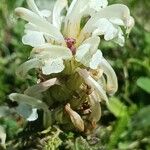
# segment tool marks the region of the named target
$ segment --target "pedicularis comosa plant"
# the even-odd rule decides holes
[[[37,84],[27,88],[23,94],[15,93],[10,94],[9,98],[18,103],[16,110],[18,114],[28,121],[35,121],[38,117],[38,112],[42,110],[43,118],[43,126],[46,128],[54,124],[56,124],[68,130],[75,130],[86,133],[91,133],[96,128],[97,124],[101,117],[101,102],[103,101],[109,104],[108,96],[114,94],[117,90],[118,86],[116,74],[108,61],[104,58],[100,49],[101,45],[101,39],[108,41],[112,41],[122,46],[124,45],[125,39],[124,35],[129,33],[134,24],[134,19],[130,16],[130,12],[127,6],[120,4],[116,4],[108,6],[107,0],[72,0],[71,3],[66,0],[57,0],[52,11],[46,10],[39,10],[34,1],[35,0],[27,0],[27,2],[29,9],[20,7],[15,9],[15,12],[18,17],[23,19],[28,22],[25,26],[25,34],[22,38],[23,43],[32,47],[32,50],[28,60],[19,67],[16,74],[24,78],[28,78],[29,71],[33,69],[36,71],[38,80],[37,79]]]

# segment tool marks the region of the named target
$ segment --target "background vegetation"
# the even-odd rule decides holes
[[[122,48],[110,42],[101,42],[103,43],[100,48],[103,52],[104,56],[110,60],[117,74],[119,82],[119,90],[112,99],[110,107],[102,106],[103,110],[102,118],[100,122],[100,126],[93,135],[88,137],[82,136],[77,133],[67,132],[62,132],[56,127],[49,128],[46,131],[40,132],[40,125],[39,123],[36,130],[32,124],[27,125],[26,129],[18,135],[16,133],[21,128],[20,121],[5,119],[0,120],[0,125],[4,126],[7,132],[7,149],[13,150],[20,149],[34,149],[32,148],[49,150],[54,149],[64,149],[83,150],[87,149],[96,150],[111,150],[115,149],[122,150],[149,150],[150,148],[150,81],[150,17],[149,13],[150,5],[150,0],[109,0],[110,3],[124,3],[129,7],[135,19],[136,24],[126,42],[126,45]],[[0,105],[5,105],[6,103],[11,106],[15,105],[8,100],[8,94],[15,92],[22,92],[28,85],[33,83],[35,79],[29,80],[24,80],[16,78],[15,71],[18,66],[27,59],[31,48],[22,44],[21,39],[24,28],[24,20],[17,21],[13,14],[14,9],[18,6],[26,5],[25,0],[0,0]]]

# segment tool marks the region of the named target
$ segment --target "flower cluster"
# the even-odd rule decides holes
[[[134,25],[134,19],[130,16],[130,12],[127,6],[120,4],[116,4],[108,6],[107,0],[73,0],[69,5],[67,0],[57,0],[52,11],[48,10],[39,10],[34,1],[35,0],[27,0],[27,3],[30,9],[20,7],[15,10],[16,15],[28,22],[25,26],[25,34],[22,39],[22,42],[33,47],[30,55],[30,59],[19,67],[17,71],[17,74],[24,78],[28,76],[28,72],[32,69],[36,69],[39,79],[37,85],[28,88],[23,94],[13,93],[10,95],[10,99],[19,103],[19,105],[16,109],[20,114],[29,121],[35,120],[38,118],[37,109],[43,110],[44,125],[47,126],[54,124],[59,124],[69,129],[75,128],[81,131],[89,132],[96,127],[96,123],[100,120],[101,112],[100,102],[103,100],[108,103],[108,95],[113,95],[117,90],[118,86],[116,74],[111,66],[103,56],[99,47],[101,39],[102,38],[107,41],[113,41],[123,47],[125,41],[124,34],[122,30],[124,27],[127,35]]]

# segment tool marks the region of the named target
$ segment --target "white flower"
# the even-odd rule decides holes
[[[22,39],[22,42],[33,47],[29,60],[19,67],[17,74],[20,74],[23,78],[30,69],[37,68],[41,70],[43,75],[49,75],[54,73],[58,73],[62,72],[66,68],[65,63],[74,60],[80,66],[77,66],[75,71],[82,77],[87,85],[92,88],[93,92],[89,97],[90,99],[91,108],[93,112],[90,117],[93,119],[93,122],[96,122],[100,119],[100,104],[97,106],[98,100],[102,99],[108,102],[107,93],[111,95],[117,91],[118,86],[116,74],[110,64],[106,60],[103,56],[99,48],[100,40],[103,36],[106,41],[112,40],[117,43],[121,46],[123,46],[125,41],[124,35],[122,29],[123,26],[126,30],[126,33],[129,33],[131,29],[134,25],[134,19],[130,16],[130,12],[127,6],[120,4],[116,4],[108,6],[108,0],[72,0],[70,7],[67,0],[57,0],[51,13],[49,10],[39,10],[35,4],[34,0],[27,0],[27,3],[30,9],[30,10],[21,7],[16,9],[15,11],[18,16],[28,22],[25,26],[25,34]],[[73,111],[70,106],[66,105],[69,111],[74,113],[72,117],[70,113],[70,116],[72,121],[77,128],[80,128],[80,124],[81,122],[81,130],[83,130],[83,124],[82,120],[78,114]],[[100,76],[91,75],[93,70],[96,71],[102,70]],[[99,112],[99,115],[95,119],[94,116],[95,113],[94,108]],[[17,98],[23,95],[15,95],[17,94],[11,96],[11,99]],[[76,118],[72,118],[75,116],[79,117],[80,122],[76,122]],[[25,95],[24,99],[33,99],[30,97]]]
[[[93,69],[96,69],[100,60],[96,62],[95,60],[101,55],[98,49],[98,46],[100,41],[98,36],[104,35],[104,40],[113,40],[121,45],[124,45],[124,40],[123,33],[120,26],[124,26],[126,29],[130,30],[134,23],[133,19],[130,15],[129,9],[124,5],[118,4],[107,6],[108,3],[107,0],[73,0],[71,4],[68,9],[68,0],[57,0],[55,4],[52,12],[47,10],[42,11],[38,9],[34,1],[35,0],[27,0],[27,4],[31,10],[23,8],[17,8],[15,11],[17,15],[28,22],[25,27],[25,34],[22,39],[23,43],[36,48],[34,49],[43,49],[43,51],[48,47],[47,45],[49,44],[49,49],[53,49],[53,45],[55,45],[55,48],[62,49],[68,53],[69,49],[74,52],[76,60],[80,62],[84,65]],[[64,58],[56,58],[52,60],[50,56],[49,59],[42,61],[43,69],[43,74],[48,74],[61,72],[64,68],[63,63]],[[81,21],[86,16],[90,16],[86,24],[81,29]],[[65,17],[62,12],[66,9],[68,11]],[[74,43],[69,43],[70,38],[74,40]],[[47,65],[51,65],[51,69],[47,70]],[[68,58],[71,59],[72,55]],[[46,43],[46,48],[44,46]],[[70,47],[67,45],[71,45]]]

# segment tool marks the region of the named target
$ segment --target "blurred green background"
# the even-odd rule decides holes
[[[91,145],[92,141],[91,138],[87,144],[84,138],[78,137],[75,141],[76,146],[81,150],[87,147],[87,149],[106,149],[117,149],[121,150],[122,149],[149,150],[150,148],[150,88],[150,0],[108,0],[109,4],[116,3],[121,3],[125,4],[130,8],[132,16],[135,18],[135,26],[131,32],[130,36],[126,39],[126,43],[124,47],[120,47],[114,43],[108,42],[103,41],[100,47],[102,51],[105,58],[109,59],[113,67],[117,74],[119,83],[119,89],[113,98],[113,102],[108,109],[103,106],[103,116],[100,122],[100,129],[96,132],[98,140],[97,145]],[[21,92],[33,81],[29,80],[23,80],[16,77],[15,72],[16,68],[28,58],[31,47],[23,45],[21,41],[21,38],[24,32],[24,26],[25,22],[21,20],[18,21],[14,14],[14,9],[19,6],[26,6],[25,0],[0,0],[0,105],[4,105],[6,103],[10,104],[8,99],[8,95],[13,92]],[[69,132],[67,135],[63,136],[66,144],[70,141]],[[64,147],[64,145],[59,143],[60,149]],[[72,134],[71,138],[75,136]]]

